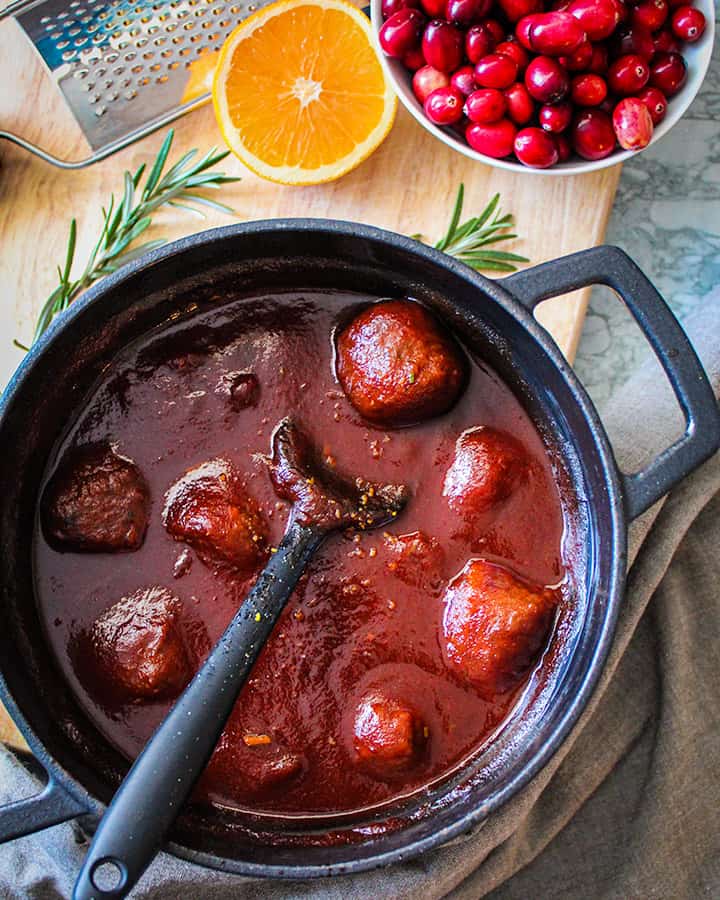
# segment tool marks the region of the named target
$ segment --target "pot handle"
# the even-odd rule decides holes
[[[46,828],[69,820],[88,812],[87,808],[70,794],[51,774],[45,786],[39,793],[28,798],[0,806],[0,844],[40,831]]]
[[[643,469],[635,474],[622,474],[627,517],[631,520],[643,513],[682,479],[715,452],[720,445],[720,412],[710,384],[701,363],[680,324],[656,289],[631,258],[621,248],[606,245],[582,251],[523,270],[498,282],[531,311],[543,300],[591,285],[602,284],[613,288],[622,299],[644,333],[668,378],[685,418],[685,433]]]

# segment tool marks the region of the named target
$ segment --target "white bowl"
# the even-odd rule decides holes
[[[401,102],[420,124],[445,144],[463,154],[482,163],[512,171],[551,175],[566,175],[594,171],[620,163],[643,151],[616,151],[604,159],[589,161],[576,158],[543,170],[527,167],[517,161],[489,157],[472,149],[463,138],[451,129],[437,126],[428,119],[412,90],[411,75],[399,60],[386,56],[377,43],[377,33],[382,24],[381,0],[371,0],[371,15],[377,48],[383,66]],[[686,83],[680,92],[669,100],[666,117],[655,129],[649,146],[653,146],[675,125],[684,114],[698,93],[708,69],[713,48],[715,29],[715,10],[712,0],[694,0],[693,4],[705,14],[707,24],[702,38],[694,44],[685,44],[682,51],[688,66],[688,75]]]

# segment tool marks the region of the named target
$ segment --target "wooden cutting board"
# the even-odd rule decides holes
[[[232,157],[223,164],[225,171],[243,178],[222,191],[222,200],[234,208],[237,220],[285,216],[313,216],[355,220],[436,240],[445,229],[459,183],[466,184],[466,215],[478,214],[495,191],[501,194],[503,210],[514,213],[519,239],[506,247],[527,256],[535,263],[602,243],[619,176],[620,166],[585,175],[564,177],[508,172],[474,162],[444,146],[423,129],[401,108],[391,134],[379,150],[356,170],[334,184],[303,188],[284,187],[261,181]],[[79,228],[76,259],[83,262],[97,236],[102,207],[112,193],[122,193],[122,172],[153,158],[164,136],[159,133],[86,170],[65,172],[51,167],[7,143],[0,142],[0,380],[3,386],[24,354],[12,346],[13,337],[29,342],[38,309],[56,283],[55,269],[64,259],[70,218],[76,217]],[[0,24],[0,128],[21,134],[64,158],[77,159],[86,155],[87,147],[35,54],[13,21]],[[584,291],[543,303],[538,316],[571,361],[575,354],[589,293]],[[210,107],[206,107],[176,122],[175,158],[194,146],[202,151],[222,142]],[[151,236],[171,239],[236,220],[211,211],[204,222],[175,209],[158,212]],[[0,706],[0,739],[18,744],[22,739]]]

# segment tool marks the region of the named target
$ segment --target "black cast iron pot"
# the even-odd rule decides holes
[[[39,488],[53,448],[90,387],[128,342],[169,320],[218,301],[225,284],[236,293],[288,288],[327,288],[359,291],[377,296],[411,295],[435,308],[466,342],[495,368],[523,401],[553,453],[559,454],[579,503],[574,537],[585,552],[579,575],[585,590],[559,622],[540,669],[497,739],[451,776],[399,803],[366,813],[289,824],[244,813],[191,810],[178,820],[167,847],[173,853],[201,864],[241,874],[299,878],[357,871],[407,858],[467,832],[527,784],[556,751],[590,699],[608,653],[624,588],[627,522],[643,512],[720,446],[720,416],[708,382],[689,341],[659,295],[631,260],[617,248],[601,247],[550,262],[497,281],[489,280],[442,253],[395,234],[356,224],[317,220],[279,220],[236,225],[195,235],[153,252],[95,286],[61,318],[29,353],[0,401],[0,482],[3,492],[0,526],[0,696],[50,778],[43,793],[0,809],[0,840],[8,840],[81,815],[90,830],[127,770],[127,762],[105,740],[78,706],[44,640],[33,596],[32,542]],[[687,422],[683,436],[638,474],[619,473],[607,436],[587,395],[549,335],[536,322],[531,312],[542,299],[597,282],[609,285],[619,293],[645,333],[670,380]],[[653,415],[638,396],[638,415]]]

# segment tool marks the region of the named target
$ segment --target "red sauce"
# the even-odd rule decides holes
[[[320,292],[237,300],[148,336],[115,360],[59,448],[58,459],[74,446],[106,441],[137,465],[148,485],[151,499],[149,526],[140,550],[121,553],[64,553],[50,547],[38,529],[35,548],[39,607],[53,651],[85,710],[112,744],[133,759],[171,704],[162,698],[126,703],[97,696],[77,657],[78,640],[111,605],[144,587],[163,586],[180,599],[194,658],[200,661],[228,623],[253,581],[203,563],[191,549],[173,540],[162,524],[163,498],[170,485],[191,467],[218,457],[232,461],[269,524],[269,543],[278,543],[286,526],[288,504],[277,499],[260,455],[269,453],[271,430],[284,415],[293,415],[330,463],[374,481],[407,483],[413,498],[392,526],[379,531],[331,536],[316,557],[288,605],[241,696],[196,796],[231,806],[291,814],[359,809],[403,795],[446,773],[481,745],[506,716],[520,688],[487,698],[448,666],[442,647],[442,597],[449,581],[475,556],[501,563],[538,588],[570,583],[561,557],[565,514],[548,451],[520,402],[491,369],[473,359],[466,391],[452,410],[423,424],[393,431],[369,425],[350,405],[334,376],[333,333],[352,307],[372,298]],[[510,433],[528,452],[531,472],[506,499],[470,524],[448,506],[442,487],[460,433],[481,424]],[[362,696],[389,687],[412,706],[428,730],[421,764],[384,780],[358,764],[353,744],[354,718]],[[421,530],[432,539],[431,565],[397,566],[397,536]],[[231,372],[253,373],[257,378],[238,400],[227,387]]]

